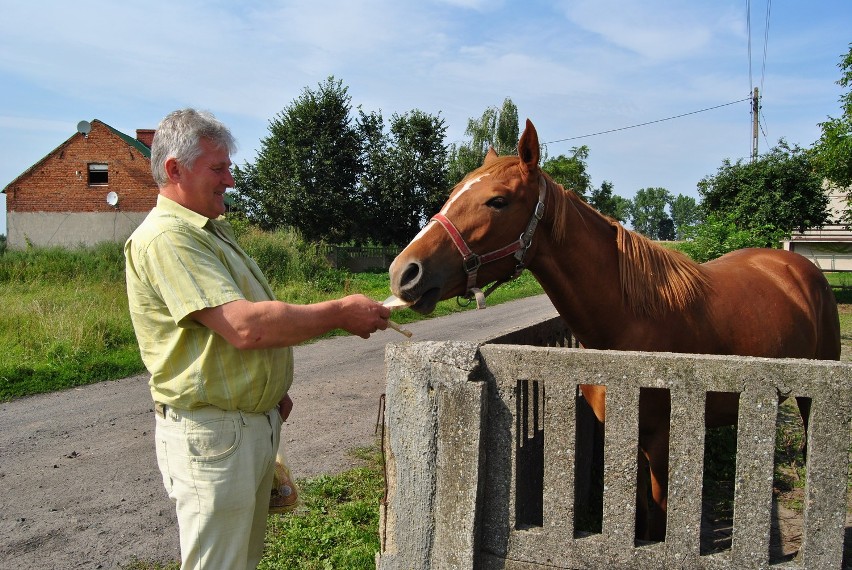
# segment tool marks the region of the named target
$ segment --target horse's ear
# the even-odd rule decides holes
[[[492,161],[498,157],[498,155],[493,146],[489,146],[489,149],[486,154],[484,158],[483,165],[485,165]]]
[[[518,154],[520,159],[522,172],[526,175],[537,168],[540,157],[540,152],[538,136],[535,128],[531,121],[527,118],[525,129],[519,140],[518,147]]]

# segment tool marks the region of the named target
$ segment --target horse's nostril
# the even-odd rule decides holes
[[[419,263],[409,263],[402,275],[400,281],[400,287],[409,287],[417,283],[421,275],[421,267]]]

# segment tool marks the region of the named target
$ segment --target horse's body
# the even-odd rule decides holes
[[[840,350],[839,320],[834,295],[820,270],[799,254],[773,249],[742,249],[700,266],[679,253],[664,249],[594,210],[570,191],[566,191],[540,170],[538,136],[528,120],[515,157],[498,157],[490,151],[482,167],[472,172],[456,187],[434,223],[428,224],[394,261],[390,269],[391,291],[421,313],[431,312],[438,301],[476,291],[484,284],[505,279],[516,268],[517,259],[532,272],[576,337],[585,348],[698,353],[839,360]],[[640,401],[640,447],[649,461],[653,499],[663,512],[666,508],[670,403],[663,391],[652,390]],[[532,240],[517,258],[499,258],[466,274],[459,251],[489,252],[515,240],[525,229],[539,195],[543,197],[545,211]],[[706,426],[735,425],[738,399],[733,395],[708,394]],[[582,392],[600,421],[605,420],[605,387],[583,385]],[[649,535],[659,540],[664,536],[665,518],[652,520]],[[799,401],[806,420],[806,402]]]

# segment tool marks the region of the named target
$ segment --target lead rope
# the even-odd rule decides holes
[[[383,496],[381,501],[382,515],[382,530],[380,538],[380,552],[384,553],[386,549],[387,514],[388,481],[387,466],[387,462],[385,454],[385,413],[386,395],[382,394],[379,399],[379,407],[374,435],[378,434],[381,427],[380,446],[384,483],[384,487]]]

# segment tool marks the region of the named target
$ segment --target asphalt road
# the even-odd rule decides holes
[[[155,461],[153,434],[154,418],[146,374],[130,378],[0,403],[0,568],[31,569],[118,568],[138,559],[168,561],[180,558],[174,509],[167,497]],[[283,430],[282,441],[296,478],[343,471],[355,463],[348,451],[373,443],[379,400],[385,385],[384,354],[386,344],[410,341],[390,328],[365,340],[355,337],[342,337],[297,347],[295,378],[291,393],[295,407]],[[557,315],[548,298],[543,295],[487,308],[406,325],[414,334],[411,341],[440,340],[482,341]]]

